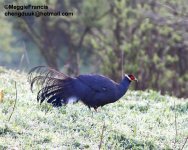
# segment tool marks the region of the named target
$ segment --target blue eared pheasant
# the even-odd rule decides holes
[[[133,75],[125,75],[123,79],[120,83],[117,83],[110,79],[104,76],[95,74],[80,75],[76,77],[71,77],[66,75],[51,68],[50,68],[43,66],[39,66],[34,68],[29,72],[29,81],[31,85],[31,89],[32,91],[34,83],[41,85],[41,88],[38,93],[37,99],[41,104],[44,100],[56,107],[68,104],[69,103],[74,103],[80,101],[90,108],[92,107],[96,110],[98,109],[97,108],[101,106],[101,107],[107,104],[116,102],[118,100],[125,94],[128,89],[131,82],[137,80]]]

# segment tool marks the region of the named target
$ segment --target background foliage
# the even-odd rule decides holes
[[[74,16],[64,17],[4,17],[5,9],[2,7],[0,22],[1,27],[0,38],[0,55],[1,57],[0,64],[4,66],[13,67],[19,69],[27,69],[40,64],[46,64],[54,68],[62,70],[71,75],[88,72],[102,73],[117,81],[121,79],[123,72],[135,74],[140,82],[133,88],[142,90],[150,88],[161,91],[162,94],[167,93],[175,95],[179,97],[187,97],[188,79],[188,0],[182,0],[178,1],[174,0],[169,1],[165,0],[156,1],[152,0],[118,0],[114,1],[110,0],[90,0],[86,1],[66,0],[62,1],[58,0],[53,1],[49,0],[44,1],[38,0],[17,1],[5,0],[1,2],[2,6],[5,4],[25,5],[29,4],[38,5],[48,5],[50,10],[60,10],[73,12]]]

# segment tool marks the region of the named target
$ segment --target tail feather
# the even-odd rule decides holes
[[[31,89],[33,92],[33,88],[34,84],[40,85],[41,87],[37,95],[37,101],[41,103],[45,101],[46,101],[53,104],[53,106],[60,106],[65,105],[68,103],[68,99],[73,96],[71,92],[71,87],[70,89],[73,80],[74,79],[62,73],[50,68],[43,66],[39,66],[34,68],[29,72],[29,74],[28,79],[31,85]]]
[[[33,90],[33,86],[35,82],[36,84],[40,85],[44,85],[43,86],[48,84],[49,85],[53,85],[60,80],[57,79],[63,80],[64,79],[70,78],[70,77],[66,75],[51,68],[44,66],[39,66],[37,67],[36,67],[30,70],[29,74],[28,79],[31,85],[31,90]]]

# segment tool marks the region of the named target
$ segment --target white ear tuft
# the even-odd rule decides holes
[[[126,74],[125,73],[125,77],[126,77],[131,81],[130,77]]]

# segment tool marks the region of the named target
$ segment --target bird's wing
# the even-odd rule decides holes
[[[83,101],[88,106],[96,108],[100,106],[104,106],[106,104],[114,102],[118,99],[116,98],[117,92],[117,86],[118,84],[112,80],[104,76],[98,75],[81,75],[77,77],[78,80],[91,89],[92,92],[91,93],[85,93],[88,95],[85,100],[84,98]],[[91,94],[92,93],[92,96]]]
[[[76,78],[86,85],[96,92],[108,92],[113,91],[115,86],[116,86],[117,83],[110,79],[104,76],[100,75],[80,75]]]

